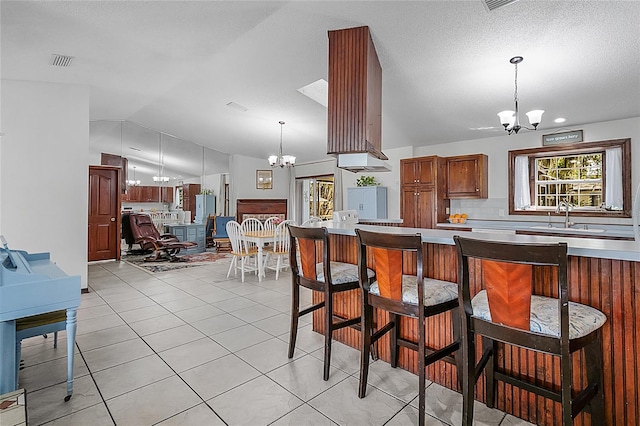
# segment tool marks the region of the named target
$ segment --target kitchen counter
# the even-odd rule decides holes
[[[332,260],[357,263],[358,249],[354,229],[358,228],[391,234],[420,233],[425,246],[424,276],[457,283],[457,256],[452,237],[457,234],[485,240],[527,243],[544,243],[564,241],[568,244],[568,260],[569,300],[598,308],[608,319],[603,327],[603,351],[605,407],[606,424],[637,424],[640,407],[640,390],[636,385],[640,380],[640,369],[636,368],[640,344],[636,321],[640,316],[640,242],[579,238],[507,234],[499,230],[483,233],[460,230],[402,228],[361,224],[335,224],[330,220],[313,226],[326,226],[330,233]],[[560,424],[560,407],[558,403],[534,397],[524,391],[517,393],[506,386],[498,386],[496,404],[499,409],[536,424],[547,425]],[[547,382],[557,375],[557,361],[548,355],[529,352],[505,344],[499,348],[498,368],[527,376],[540,383]],[[451,313],[447,312],[427,319],[426,330],[427,346],[440,348],[454,340],[451,331]],[[427,368],[427,379],[455,390],[459,390],[455,366],[439,361]],[[360,316],[361,304],[360,289],[335,295],[334,305],[338,316],[355,317]],[[554,295],[553,272],[544,270],[537,274],[536,289],[546,295]],[[334,334],[335,339],[355,348],[360,348],[360,331],[347,328]],[[400,348],[399,367],[415,373],[417,368],[417,354],[405,348]],[[402,319],[401,336],[417,341],[416,319]],[[313,330],[322,333],[324,329],[324,309],[313,313]],[[403,273],[415,273],[415,261],[408,255],[403,264]],[[390,356],[388,344],[380,344],[378,350],[380,359],[389,362]],[[381,325],[387,321],[384,313],[377,311],[374,321]],[[581,383],[584,369],[574,371],[574,383]],[[482,276],[482,263],[477,263],[473,275],[478,277]],[[320,302],[324,295],[313,292],[313,303]],[[477,279],[471,293],[479,292],[480,284]],[[483,402],[485,392],[477,392],[475,397]],[[577,424],[587,424],[588,420],[576,418]],[[479,386],[484,386],[484,375],[479,378]],[[468,228],[468,224],[461,224],[459,228]]]
[[[573,235],[584,238],[617,239],[634,239],[633,230],[631,226],[594,223],[589,223],[586,230],[584,223],[577,224],[569,228],[563,228],[564,223],[556,221],[551,222],[552,227],[548,228],[548,222],[521,221],[479,220],[468,220],[465,224],[439,223],[435,226],[439,229],[459,229],[476,231],[477,232],[488,232],[492,230],[515,233],[520,232],[535,234],[555,235],[559,234],[568,235]]]
[[[632,261],[640,262],[640,242],[615,240],[583,238],[576,238],[561,236],[517,235],[512,227],[513,233],[504,233],[505,228],[492,230],[484,229],[482,233],[468,231],[471,220],[464,224],[448,224],[448,227],[458,227],[462,230],[448,230],[399,227],[391,227],[361,224],[337,224],[331,221],[325,221],[314,225],[328,227],[329,233],[356,236],[354,231],[356,227],[377,232],[397,234],[421,233],[423,242],[450,245],[454,245],[453,235],[464,235],[471,238],[488,239],[496,241],[531,243],[545,243],[563,241],[568,243],[568,255],[575,256]]]

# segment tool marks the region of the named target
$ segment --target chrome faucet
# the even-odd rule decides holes
[[[565,220],[564,227],[567,228],[571,227],[575,223],[569,221],[569,213],[571,209],[572,208],[576,206],[572,204],[565,200],[561,200],[556,208],[556,213],[560,213],[561,211],[561,207],[564,207],[566,212],[565,216]]]

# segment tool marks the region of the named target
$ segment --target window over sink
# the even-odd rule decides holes
[[[601,216],[630,217],[631,203],[631,168],[630,139],[613,140],[509,151],[509,214],[542,215],[557,211],[559,205],[565,202],[572,204],[572,215],[585,216]]]

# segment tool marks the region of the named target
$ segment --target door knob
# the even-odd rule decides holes
[[[110,218],[110,220],[111,222],[115,222],[115,218],[111,217],[113,218]]]

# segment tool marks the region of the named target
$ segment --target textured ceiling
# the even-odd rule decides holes
[[[326,109],[295,90],[320,78],[327,78],[327,30],[369,25],[383,70],[383,149],[411,145],[424,145],[502,135],[496,112],[513,108],[513,67],[508,60],[517,54],[526,58],[519,68],[520,110],[546,109],[541,129],[559,127],[552,119],[565,116],[567,128],[586,123],[640,116],[640,1],[519,1],[491,12],[479,1],[330,1],[310,2],[170,1],[0,2],[1,23],[1,70],[3,78],[89,85],[90,89],[90,119],[129,120],[226,153],[264,157],[277,151],[280,135],[279,120],[284,120],[284,150],[303,162],[326,158]],[[71,68],[57,68],[47,65],[52,53],[75,56]],[[249,109],[245,113],[225,106],[232,101]]]

